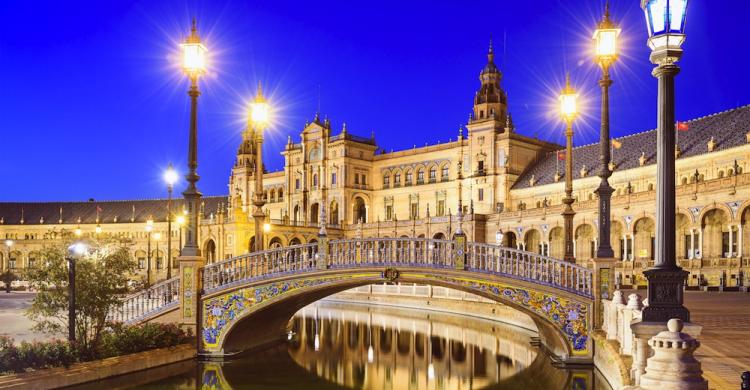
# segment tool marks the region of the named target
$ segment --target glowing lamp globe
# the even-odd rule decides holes
[[[79,258],[84,255],[88,248],[87,248],[86,244],[85,244],[81,242],[77,242],[68,247],[68,251],[71,257],[75,258]]]
[[[263,230],[265,233],[269,233],[271,230],[271,225],[268,223],[264,223],[263,226]]]
[[[178,215],[176,219],[176,223],[181,226],[181,225],[185,224],[185,217],[182,215]]]
[[[270,116],[270,108],[267,102],[262,93],[262,88],[259,82],[256,96],[254,100],[250,105],[250,119],[253,124],[261,127],[268,124]]]
[[[570,83],[569,75],[566,79],[566,86],[562,91],[560,97],[560,106],[561,114],[566,121],[572,121],[576,117],[577,113],[577,99],[578,95],[572,87]]]
[[[102,228],[98,223],[97,226],[95,228],[95,233],[98,234],[102,233]]]
[[[193,20],[190,36],[180,46],[182,50],[182,67],[184,72],[191,77],[196,77],[206,73],[206,57],[207,49],[201,42],[197,32],[195,20]]]
[[[595,44],[595,51],[596,61],[601,64],[609,64],[615,61],[618,55],[618,37],[621,31],[609,18],[609,7],[607,3],[604,16],[594,33],[593,37]]]
[[[176,183],[178,179],[178,175],[176,171],[174,169],[171,164],[170,164],[164,174],[164,179],[167,184],[171,187]]]
[[[652,63],[657,64],[668,64],[678,61],[682,55],[682,51],[681,47],[685,40],[685,25],[688,0],[642,0],[641,5],[645,15],[649,37],[648,44],[652,51],[651,56]]]
[[[153,237],[155,241],[157,241],[161,240],[161,233],[157,233],[159,232],[155,233],[154,233]]]
[[[12,247],[14,243],[13,240],[8,239],[8,240],[5,241],[5,245],[9,248]]]

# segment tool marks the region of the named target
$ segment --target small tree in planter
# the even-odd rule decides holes
[[[76,341],[83,357],[93,358],[101,339],[102,332],[107,326],[107,316],[115,308],[120,305],[127,292],[128,277],[136,268],[136,262],[132,259],[128,241],[106,239],[87,242],[89,249],[85,255],[76,261],[75,295],[76,301]],[[27,271],[27,279],[30,286],[39,291],[26,313],[28,318],[36,322],[34,329],[45,333],[60,335],[66,333],[68,321],[68,263],[66,258],[71,241],[46,247],[42,251],[42,261],[39,267]]]
[[[17,276],[9,270],[0,275],[0,279],[4,284],[6,293],[10,293],[12,289],[12,282],[18,280],[19,280]]]

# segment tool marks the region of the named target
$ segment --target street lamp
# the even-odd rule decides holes
[[[79,225],[78,225],[74,231],[74,235],[77,237],[81,237],[83,233],[82,234],[82,230]]]
[[[609,73],[610,66],[616,61],[618,54],[618,48],[617,39],[621,30],[610,20],[609,3],[607,2],[603,18],[593,36],[596,50],[595,62],[602,68],[602,77],[599,83],[602,90],[600,139],[600,159],[601,169],[599,174],[600,180],[599,187],[594,191],[598,194],[599,212],[598,230],[599,236],[596,258],[614,258],[614,252],[611,246],[610,237],[611,217],[610,213],[611,195],[613,190],[608,181],[611,175],[610,166],[610,142],[609,103],[609,88],[612,84]]]
[[[189,173],[185,176],[189,186],[183,193],[189,213],[189,217],[187,221],[187,238],[181,254],[185,256],[197,257],[201,254],[197,243],[198,223],[198,205],[201,194],[198,190],[196,184],[199,179],[196,171],[198,163],[197,146],[197,99],[200,94],[198,87],[198,80],[200,76],[206,73],[206,48],[201,42],[197,32],[195,19],[193,19],[191,33],[185,42],[181,45],[183,57],[182,66],[184,72],[190,80],[191,85],[188,94],[191,100],[191,111],[189,135],[188,162]]]
[[[7,262],[7,268],[10,269],[10,265],[11,251],[13,244],[14,246],[14,241],[11,239],[7,239],[4,241],[8,251]]]
[[[68,251],[66,259],[68,264],[68,293],[69,297],[68,328],[68,338],[71,343],[76,341],[75,327],[76,321],[76,310],[75,287],[75,272],[76,261],[82,257],[89,248],[83,242],[76,242],[68,247]]]
[[[683,270],[676,263],[675,213],[676,209],[675,186],[675,113],[674,78],[680,72],[676,63],[682,55],[681,46],[685,40],[685,23],[688,0],[643,0],[641,4],[645,14],[649,36],[648,44],[651,49],[650,61],[657,67],[651,72],[658,80],[657,151],[656,248],[654,267],[643,272],[648,281],[648,295],[649,305],[643,311],[643,322],[666,322],[670,319],[677,318],[689,323],[689,310],[683,306],[683,283],[689,272]]]
[[[147,233],[147,284],[150,285],[151,281],[151,256],[152,258],[151,249],[151,242],[153,226],[153,220],[150,216],[146,223],[145,230]]]
[[[179,245],[178,247],[180,251],[180,256],[181,254],[182,244],[183,240],[182,235],[182,230],[186,220],[185,214],[183,213],[182,215],[178,215],[176,219],[176,222],[178,226],[179,234],[178,232],[179,240]]]
[[[167,184],[168,195],[167,210],[167,217],[168,229],[167,238],[168,236],[167,245],[168,256],[167,273],[167,279],[171,279],[172,263],[171,235],[172,231],[171,225],[173,217],[171,212],[172,194],[174,185],[178,179],[177,172],[173,168],[171,162],[164,174],[164,179]]]
[[[563,212],[564,224],[565,245],[564,260],[568,262],[575,263],[575,255],[573,249],[573,218],[575,214],[572,207],[574,200],[572,193],[572,157],[573,131],[572,124],[577,114],[577,94],[570,84],[570,77],[568,73],[566,77],[566,86],[562,91],[560,97],[560,104],[561,114],[566,124],[566,146],[565,189],[565,196],[562,201],[566,205]]]
[[[156,268],[157,270],[161,269],[161,263],[159,253],[159,242],[162,238],[161,233],[157,232],[156,231],[153,235],[153,236],[156,246],[155,250],[156,254]],[[157,280],[158,278],[158,270],[157,272]]]
[[[253,212],[253,216],[255,224],[255,251],[261,251],[263,248],[265,214],[262,209],[266,202],[263,192],[263,165],[262,154],[263,132],[269,121],[270,109],[268,104],[263,95],[261,83],[259,83],[254,101],[250,104],[250,126],[253,126],[255,137],[255,154],[256,158],[255,167],[255,195],[252,203],[257,207]]]
[[[101,228],[100,224],[97,224],[95,228],[95,234],[98,235],[102,233],[102,226]]]

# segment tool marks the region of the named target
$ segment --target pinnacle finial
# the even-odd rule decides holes
[[[256,97],[257,99],[261,99],[263,98],[262,85],[262,81],[260,80],[258,80],[257,91]]]
[[[570,74],[568,71],[566,74],[566,89],[567,89],[571,88],[570,75]]]
[[[490,63],[494,62],[494,50],[492,41],[492,37],[491,36],[489,41],[488,58],[488,62]]]
[[[192,21],[191,32],[196,32],[197,30],[197,24],[195,16],[194,18],[193,16]]]

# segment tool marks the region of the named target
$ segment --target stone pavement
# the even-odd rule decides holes
[[[709,388],[722,390],[727,389],[735,390],[740,388],[740,376],[743,371],[750,370],[750,293],[721,293],[685,292],[685,303],[691,313],[691,321],[704,326],[700,338],[701,346],[696,352],[696,357],[701,361],[705,379],[709,379]]]
[[[26,309],[30,306],[34,293],[18,292],[13,292],[8,294],[3,291],[0,294],[0,336],[7,336],[13,338],[16,342],[29,341],[38,341],[52,338],[47,335],[36,333],[30,330],[34,323],[26,318],[24,314]]]

